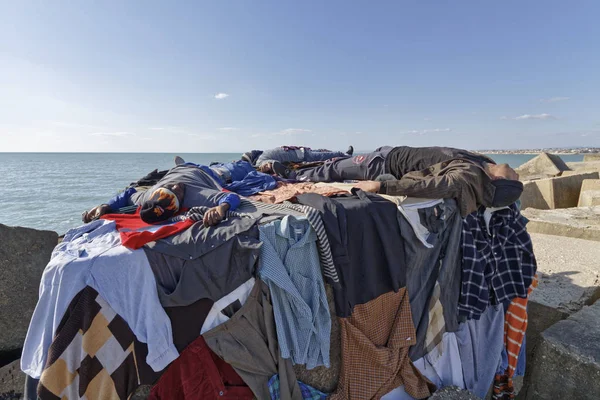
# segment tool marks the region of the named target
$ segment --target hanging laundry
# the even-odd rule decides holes
[[[426,379],[412,363],[408,356],[408,348],[415,344],[416,340],[407,291],[403,288],[396,292],[389,292],[367,303],[355,306],[352,315],[346,318],[339,318],[341,329],[342,363],[338,388],[330,398],[331,400],[354,399],[366,400],[379,399],[396,387],[404,385],[406,392],[419,400],[431,395],[435,389],[434,385]]]
[[[328,198],[312,193],[298,196],[299,203],[316,208],[321,214],[330,245],[334,263],[340,280],[340,286],[334,289],[336,313],[339,317],[346,317],[350,315],[354,306],[358,304],[363,304],[385,293],[398,290],[406,285],[406,271],[404,248],[399,226],[389,221],[396,221],[398,211],[395,204],[375,195],[354,189],[353,194],[342,195],[332,198]]]
[[[503,344],[504,308],[500,305],[493,306],[489,305],[479,319],[471,319],[459,324],[459,328],[456,334],[463,370],[465,388],[481,398],[485,397],[494,379],[495,373],[500,360]]]
[[[329,367],[329,359],[331,319],[321,272],[316,244],[317,237],[307,220],[288,216],[260,227],[260,239],[263,243],[260,255],[258,273],[261,278],[270,288],[274,311],[278,339],[282,358],[291,358],[293,364],[305,364],[309,370],[321,365]]]
[[[202,223],[196,223],[187,231],[150,244],[143,249],[148,259],[157,281],[159,298],[163,306],[184,306],[203,298],[207,298],[216,301],[229,293],[251,278],[254,273],[261,245],[258,236],[258,229],[255,224],[256,221],[249,218],[228,218],[216,226],[204,227]]]
[[[444,350],[441,354],[437,348],[423,357],[413,362],[414,366],[439,389],[448,386],[455,386],[460,388],[464,388],[464,380],[462,370],[462,364],[455,333],[445,332],[441,341]],[[381,400],[412,400],[415,398],[406,393],[404,386],[400,386],[383,396]]]
[[[323,400],[327,399],[327,394],[323,393],[316,389],[299,381],[297,381],[300,388],[303,400]],[[268,382],[270,394],[271,395],[270,400],[281,400],[280,391],[279,375],[274,375]]]
[[[254,394],[232,367],[210,350],[203,337],[201,335],[181,353],[180,357],[171,364],[152,389],[148,400],[215,400],[219,399],[228,400],[250,400],[254,399]]]
[[[145,363],[144,359],[147,353],[146,345],[137,341],[126,322],[119,316],[93,288],[87,286],[75,296],[63,318],[48,352],[47,362],[35,389],[37,396],[28,394],[29,398],[44,400],[112,399],[127,400],[140,385],[152,383],[158,375],[150,370]]]
[[[245,304],[230,320],[203,334],[205,340],[212,351],[233,367],[251,389],[257,399],[270,399],[270,394],[268,384],[269,378],[279,373],[281,400],[302,400],[302,395],[298,385],[291,361],[281,357],[278,343],[273,314],[273,309],[268,288],[265,283],[257,279],[253,289]]]
[[[124,247],[112,221],[98,220],[67,232],[63,240],[53,251],[51,260],[45,269],[40,282],[40,297],[33,314],[21,357],[21,367],[24,372],[34,378],[39,378],[46,363],[48,350],[65,312],[75,295],[87,286],[94,288],[118,314],[123,318],[140,341],[148,344],[147,362],[156,371],[160,371],[179,355],[173,344],[171,324],[158,299],[155,279],[144,252],[140,250],[132,251]]]
[[[457,305],[460,294],[461,266],[462,261],[460,253],[460,235],[462,227],[462,221],[458,207],[454,199],[447,199],[442,202],[430,201],[423,203],[424,207],[417,207],[420,203],[414,204],[415,216],[420,215],[412,225],[403,213],[398,213],[398,219],[405,257],[404,262],[406,266],[406,285],[410,298],[410,305],[414,323],[417,333],[417,343],[409,350],[411,360],[419,359],[431,351],[433,347],[438,345],[444,332],[455,332],[458,328],[458,314]],[[427,230],[431,247],[427,247],[419,238],[420,229],[413,229],[416,222]],[[439,286],[439,293],[435,288]]]
[[[526,298],[528,289],[533,280],[537,267],[530,237],[526,229],[526,221],[517,208],[516,204],[512,204],[509,208],[498,210],[492,214],[488,225],[485,220],[483,208],[465,218],[463,222],[462,242],[463,262],[462,285],[459,306],[459,315],[469,318],[479,318],[488,305],[491,298],[492,304],[497,304],[507,301],[512,301],[514,297]]]

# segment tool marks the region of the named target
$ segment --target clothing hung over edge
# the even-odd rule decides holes
[[[294,364],[305,364],[308,370],[320,365],[329,366],[331,319],[319,263],[319,258],[315,242],[317,238],[315,233],[306,219],[297,219],[291,216],[287,216],[282,219],[260,226],[259,230],[262,243],[259,264],[258,275],[269,286],[274,310],[275,324],[282,358],[290,358]]]

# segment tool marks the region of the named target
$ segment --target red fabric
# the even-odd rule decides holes
[[[163,226],[154,232],[150,231],[141,230],[155,225],[148,224],[141,220],[138,209],[135,214],[108,214],[100,217],[104,219],[116,221],[116,227],[120,234],[122,245],[133,250],[138,249],[147,243],[173,235],[190,227],[195,221],[188,219],[171,224]]]
[[[231,366],[217,356],[207,345],[203,337],[199,336],[195,341],[190,344],[168,368],[151,391],[149,399],[154,400],[176,399],[181,400],[208,400],[215,399],[238,400],[251,400],[255,397],[252,392]]]

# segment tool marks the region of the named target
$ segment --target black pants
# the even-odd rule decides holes
[[[385,161],[386,157],[393,148],[389,146],[377,148],[374,152],[363,155],[357,155],[350,158],[336,159],[327,161],[321,166],[303,169],[294,172],[289,177],[300,181],[321,182],[338,182],[346,180],[372,180],[385,173]]]

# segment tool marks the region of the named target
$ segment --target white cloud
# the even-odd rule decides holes
[[[213,134],[204,134],[190,133],[187,135],[193,138],[205,140],[214,140],[218,139],[218,136]]]
[[[230,96],[228,95],[230,94],[224,93],[217,93],[214,97],[215,99],[222,100]]]
[[[542,99],[540,99],[541,102],[546,103],[552,103],[569,100],[571,98],[569,97],[560,97],[556,96],[558,97],[553,97]]]
[[[275,134],[280,135],[292,135],[304,133],[309,133],[313,131],[307,129],[293,128],[287,128]]]
[[[427,129],[423,130],[421,134],[432,133],[449,132],[452,130],[449,128],[437,128],[435,129]]]
[[[96,136],[115,137],[116,137],[136,136],[136,134],[135,133],[125,132],[97,132],[89,134],[92,136]]]
[[[233,127],[222,127],[224,128],[219,128],[220,131],[229,132],[233,131],[237,131],[240,129]]]
[[[312,131],[307,129],[295,128],[288,128],[278,132],[272,133],[259,133],[251,134],[250,137],[254,138],[265,137],[286,136],[290,136],[299,134],[303,134],[312,133]]]
[[[515,117],[514,120],[544,120],[555,119],[557,118],[547,113],[544,113],[540,114],[532,114],[534,115],[526,114]]]
[[[405,131],[400,133],[403,134],[415,134],[422,135],[430,133],[437,133],[448,132],[453,131],[449,128],[437,128],[433,129],[415,130]]]

